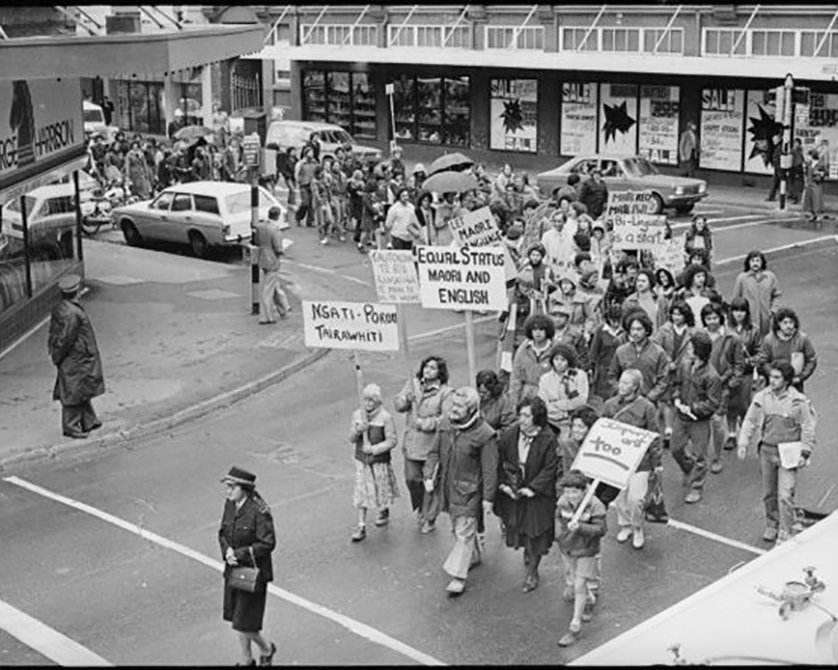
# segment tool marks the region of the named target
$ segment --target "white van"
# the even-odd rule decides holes
[[[101,106],[86,100],[83,103],[83,119],[85,136],[89,137],[95,134],[101,134],[106,142],[111,142],[118,129],[118,128],[106,124],[103,110]]]

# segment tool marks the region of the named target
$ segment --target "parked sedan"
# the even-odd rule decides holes
[[[211,247],[226,247],[238,245],[251,238],[251,188],[248,184],[212,181],[199,181],[168,187],[151,200],[123,206],[113,210],[114,221],[122,230],[128,245],[141,246],[147,239],[188,244],[194,255],[200,258],[206,257]],[[283,210],[280,227],[287,228],[286,211],[274,197],[264,187],[259,187],[259,219],[265,219],[270,206],[278,206]]]
[[[584,180],[596,167],[601,170],[609,191],[644,190],[652,190],[657,205],[656,213],[668,207],[675,208],[678,213],[689,213],[697,202],[707,196],[707,186],[704,180],[667,175],[661,174],[653,164],[644,157],[625,157],[602,155],[583,155],[572,158],[558,167],[537,175],[538,186],[544,196],[549,197],[555,189],[567,184],[568,175],[579,174]]]

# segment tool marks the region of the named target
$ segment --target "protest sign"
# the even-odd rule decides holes
[[[505,254],[503,248],[496,246],[480,248],[421,246],[416,248],[416,258],[418,265],[421,303],[424,308],[477,311],[492,310],[502,311],[508,308],[505,278]]]
[[[605,213],[606,217],[614,215],[623,215],[638,214],[643,215],[654,214],[657,208],[657,202],[654,194],[651,190],[633,191],[610,191],[608,197]]]
[[[397,307],[392,305],[335,301],[302,301],[305,346],[339,349],[378,351],[397,351],[399,347]]]
[[[384,303],[420,303],[419,285],[412,252],[407,250],[372,250],[368,254],[371,262],[378,299]]]
[[[580,470],[587,476],[614,486],[622,490],[626,488],[629,479],[636,469],[653,440],[658,437],[657,433],[634,427],[611,419],[601,418],[596,421],[589,431],[572,464],[572,468]]]
[[[681,239],[671,238],[652,251],[655,259],[655,264],[656,268],[664,268],[670,271],[675,277],[683,271],[685,267],[685,261],[683,245]]]
[[[496,224],[494,215],[488,207],[483,207],[449,220],[448,224],[453,233],[455,243],[460,246],[475,247],[480,247],[496,245],[502,245],[505,252],[505,267],[506,279],[509,283],[517,278],[517,268],[510,252],[504,243],[502,234]]]
[[[638,249],[648,249],[653,251],[665,242],[666,228],[666,217],[661,215],[625,214],[616,214],[609,217],[612,227],[612,245],[615,250]]]

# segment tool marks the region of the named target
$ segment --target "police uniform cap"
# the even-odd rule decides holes
[[[74,293],[80,288],[81,278],[78,274],[68,274],[61,278],[58,283],[59,289],[64,293]]]
[[[224,477],[220,481],[223,483],[237,484],[241,486],[253,488],[255,485],[256,475],[233,465]]]

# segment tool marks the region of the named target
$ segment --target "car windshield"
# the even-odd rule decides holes
[[[351,135],[346,131],[342,129],[331,131],[336,138],[337,143],[344,144],[346,143],[353,144],[355,143]]]
[[[16,198],[4,205],[4,209],[13,212],[20,213],[20,198]],[[35,197],[26,195],[24,197],[27,213],[31,213],[37,201]]]
[[[624,158],[624,165],[627,173],[632,176],[646,176],[659,174],[658,170],[645,158],[640,157]]]
[[[84,122],[99,123],[104,123],[104,119],[102,111],[97,109],[85,109],[83,112],[83,116]]]

